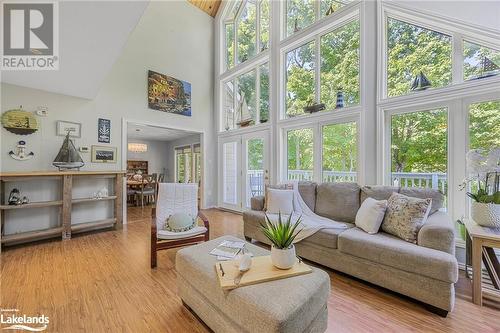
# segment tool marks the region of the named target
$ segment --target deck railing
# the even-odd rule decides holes
[[[407,187],[423,187],[437,189],[444,193],[447,191],[447,175],[444,173],[420,173],[394,172],[391,175],[392,184],[396,186]],[[263,195],[264,191],[263,170],[248,170],[247,177],[247,182],[250,196]],[[323,171],[323,182],[357,182],[357,172],[337,171]],[[313,178],[313,172],[310,170],[288,170],[288,180],[311,181]]]

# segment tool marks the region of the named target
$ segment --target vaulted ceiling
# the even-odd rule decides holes
[[[221,3],[221,0],[189,0],[187,1],[199,8],[208,14],[213,17],[215,17],[217,13]]]

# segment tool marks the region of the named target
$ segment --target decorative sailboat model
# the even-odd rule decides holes
[[[244,93],[241,93],[241,101],[238,108],[237,113],[237,114],[239,120],[237,123],[238,126],[243,127],[249,126],[253,121],[253,120],[249,111],[248,106],[246,102],[245,95]]]
[[[492,60],[485,56],[484,55],[481,61],[481,65],[480,72],[477,78],[483,78],[493,76],[499,74],[500,67],[492,61]]]
[[[431,83],[423,73],[421,70],[420,72],[414,79],[410,88],[413,91],[417,91],[424,90],[430,87],[431,87]]]
[[[64,140],[61,148],[53,163],[53,165],[59,169],[59,171],[67,170],[72,169],[79,169],[85,165],[81,157],[77,151],[72,141],[69,136],[71,135],[69,130]]]

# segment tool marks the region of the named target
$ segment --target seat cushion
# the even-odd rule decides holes
[[[315,212],[319,215],[338,221],[351,223],[355,221],[355,217],[360,205],[359,200],[360,194],[360,188],[356,183],[344,182],[339,182],[337,183],[323,183],[318,185],[317,188],[316,207]]]
[[[336,228],[338,229],[323,229],[308,237],[300,242],[304,244],[320,246],[333,249],[338,249],[338,236],[347,229],[342,229]],[[353,228],[355,225],[346,222],[347,228]]]
[[[173,232],[165,230],[158,230],[157,233],[157,238],[159,239],[172,240],[176,239],[180,239],[197,236],[198,235],[203,234],[208,230],[203,226],[197,226],[189,230],[181,232]]]
[[[341,252],[382,264],[408,272],[425,276],[446,282],[455,283],[458,278],[458,265],[455,257],[447,253],[409,243],[395,237],[382,232],[372,235],[365,232],[358,228],[352,228],[341,233],[338,238],[338,247]]]

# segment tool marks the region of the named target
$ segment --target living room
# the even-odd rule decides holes
[[[495,332],[500,330],[500,190],[500,4],[496,1],[442,1],[254,0],[232,1],[206,0],[146,1],[54,1],[36,2],[2,1],[1,136],[1,214],[1,328],[61,332],[83,331],[156,332],[361,332],[384,331]]]

